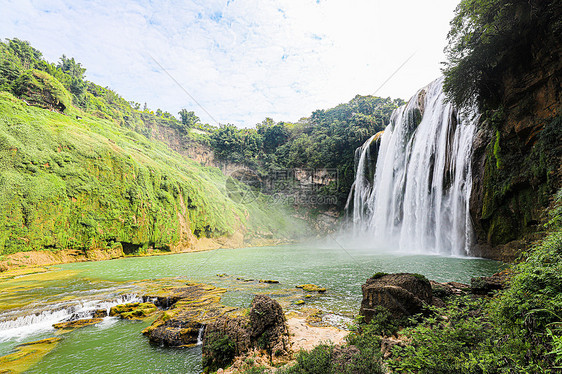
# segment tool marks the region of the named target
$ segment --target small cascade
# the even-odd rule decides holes
[[[348,210],[352,218],[354,236],[371,245],[389,248],[409,253],[433,253],[451,255],[469,255],[473,237],[473,232],[469,212],[469,200],[472,186],[471,171],[472,143],[479,116],[475,110],[460,113],[447,101],[441,87],[444,79],[440,78],[421,90],[405,105],[394,111],[389,125],[377,140],[373,137],[357,150],[356,177],[348,199]],[[374,168],[371,178],[366,172],[369,167]]]
[[[31,311],[27,314],[13,319],[10,314],[0,314],[0,342],[12,339],[20,339],[30,335],[53,329],[52,325],[57,323],[81,319],[92,318],[95,311],[100,310],[106,310],[108,314],[111,307],[125,303],[142,302],[142,298],[134,294],[128,294],[119,296],[109,300],[90,300],[83,302],[65,302],[49,305],[47,309],[35,312]]]
[[[202,325],[201,326],[198,333],[197,341],[196,345],[199,346],[203,344],[203,339],[206,325]]]

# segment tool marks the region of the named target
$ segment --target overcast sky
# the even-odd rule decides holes
[[[204,123],[232,123],[238,126],[252,126],[267,117],[280,121],[295,121],[317,109],[326,109],[348,101],[358,94],[408,99],[417,90],[439,76],[448,29],[457,1],[453,0],[206,0],[169,1],[155,0],[88,0],[0,0],[0,37],[26,39],[53,63],[63,54],[75,58],[87,68],[86,79],[115,90],[126,99],[148,104],[153,111],[159,108],[175,114],[182,108],[195,111]],[[378,88],[412,55],[411,59],[377,92]]]

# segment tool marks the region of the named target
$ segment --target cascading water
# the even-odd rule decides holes
[[[381,136],[371,138],[356,152],[356,177],[348,201],[348,209],[353,209],[353,224],[354,236],[366,239],[370,243],[411,253],[435,253],[451,255],[469,255],[473,233],[468,207],[471,190],[471,164],[472,146],[478,115],[475,110],[459,113],[451,104],[446,102],[442,87],[443,79],[440,78],[421,90],[406,104],[393,112],[390,123]],[[374,171],[369,171],[369,157],[373,157],[373,148],[375,144],[378,149]]]
[[[117,305],[134,302],[143,302],[142,298],[134,294],[127,294],[118,296],[108,300],[95,300],[62,302],[44,306],[48,309],[33,313],[32,309],[28,314],[16,318],[12,318],[11,313],[0,313],[0,342],[6,341],[10,339],[21,339],[39,332],[53,330],[53,324],[61,322],[86,318],[92,318],[95,311],[102,309],[109,313],[110,308]]]

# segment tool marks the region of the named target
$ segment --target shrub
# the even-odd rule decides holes
[[[31,104],[50,109],[54,109],[58,111],[63,112],[70,107],[72,100],[69,93],[57,79],[45,72],[37,70],[27,70],[18,77],[14,83],[14,93]]]
[[[223,335],[216,333],[211,333],[206,339],[203,354],[203,362],[202,362],[205,372],[212,372],[230,365],[234,360],[236,352],[236,343],[227,335]]]
[[[330,345],[319,345],[309,352],[305,351],[300,352],[297,357],[297,363],[293,366],[287,369],[284,373],[287,374],[328,374],[333,373],[332,366],[332,359],[334,346]]]
[[[375,306],[374,313],[372,319],[369,324],[365,324],[359,321],[358,328],[361,334],[374,335],[382,336],[383,335],[389,336],[390,335],[394,335],[398,330],[400,323],[405,321],[396,320],[387,309],[381,306]]]
[[[513,267],[514,274],[507,288],[492,299],[464,297],[454,299],[445,310],[436,310],[436,316],[445,314],[446,317],[435,317],[427,318],[417,326],[402,331],[411,340],[407,347],[394,347],[388,366],[396,372],[421,373],[546,373],[559,372],[562,361],[562,252],[562,233],[559,216],[562,212],[555,208],[551,212],[550,227],[552,231],[548,236],[529,250],[524,261]],[[560,202],[562,197],[560,192],[556,195]]]

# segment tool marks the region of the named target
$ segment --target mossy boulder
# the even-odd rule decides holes
[[[323,293],[326,292],[326,288],[322,287],[312,284],[304,284],[302,285],[297,285],[296,288],[299,288],[308,293],[313,292]]]
[[[264,295],[256,295],[252,302],[250,310],[247,316],[232,316],[226,315],[219,318],[206,327],[203,342],[203,364],[206,372],[214,371],[231,363],[235,356],[243,355],[251,349],[256,349],[264,352],[271,358],[289,355],[290,347],[288,328],[282,308],[276,300]]]
[[[91,325],[97,324],[103,321],[103,318],[92,318],[88,319],[81,319],[73,321],[64,322],[53,324],[54,329],[65,329],[63,330],[74,329],[79,328]]]
[[[206,336],[205,353],[204,352],[202,363],[204,372],[207,373],[216,371],[231,364],[235,360],[237,346],[230,336],[226,334],[213,333]]]
[[[189,347],[197,344],[201,329],[203,326],[201,323],[191,320],[168,319],[167,321],[160,321],[164,323],[155,325],[148,334],[150,342],[159,346],[178,347]]]
[[[470,287],[473,294],[480,295],[490,295],[497,291],[501,290],[506,288],[509,275],[500,273],[487,277],[475,277],[471,278],[471,283]]]
[[[143,319],[149,316],[153,313],[159,309],[154,304],[149,302],[143,303],[136,302],[138,303],[129,303],[115,306],[110,309],[109,316],[118,316],[124,319]]]
[[[383,307],[389,311],[393,317],[398,319],[416,314],[422,312],[425,306],[431,304],[433,296],[431,284],[425,277],[418,274],[400,273],[395,274],[390,274],[368,279],[362,287],[363,299],[361,304],[360,313],[368,324],[376,312],[378,307]]]
[[[158,305],[164,308],[170,308],[162,313],[150,326],[143,330],[143,334],[147,336],[151,343],[161,346],[180,347],[190,346],[197,343],[202,328],[226,313],[233,311],[235,308],[225,306],[220,304],[220,298],[225,289],[203,284],[189,284],[184,287],[165,289],[158,293],[152,294],[146,298],[152,300]]]
[[[108,313],[106,309],[97,309],[99,310],[95,310],[92,316],[92,318],[103,318],[108,316]]]

